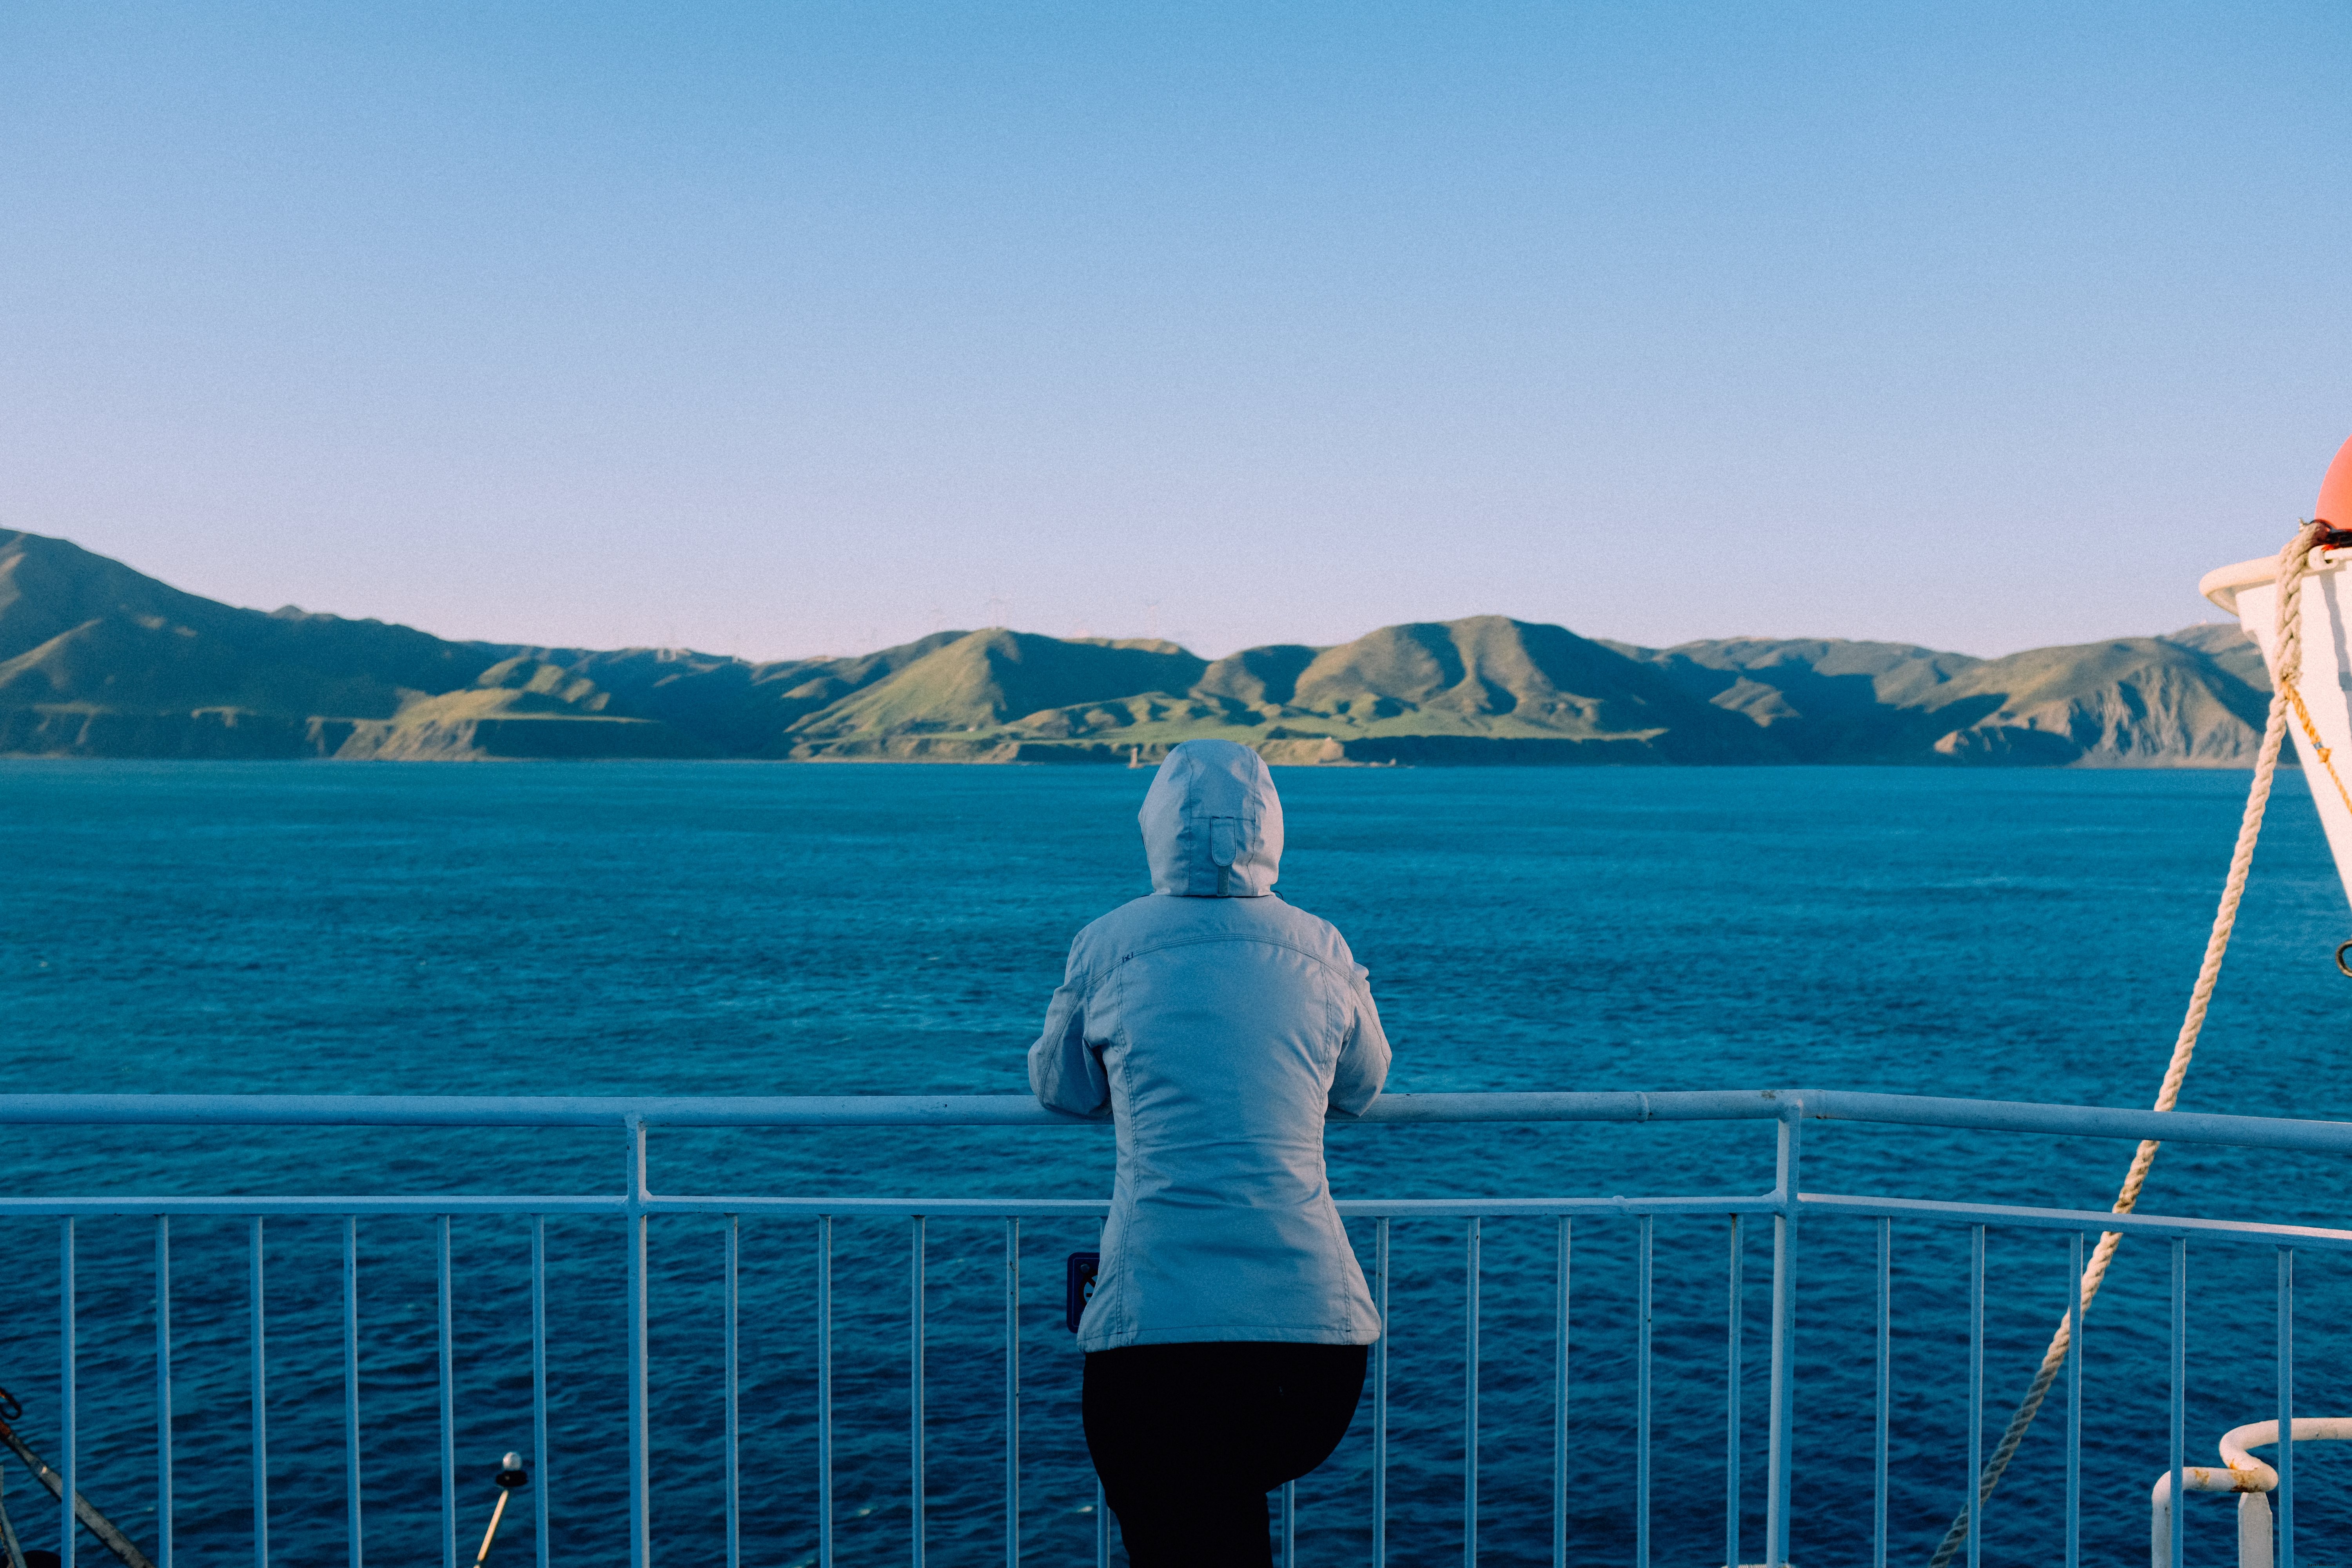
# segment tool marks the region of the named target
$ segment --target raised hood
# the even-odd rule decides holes
[[[1247,747],[1222,740],[1193,740],[1174,747],[1160,767],[1139,816],[1155,893],[1199,897],[1256,897],[1272,892],[1283,844],[1283,812],[1269,773],[1259,753]]]

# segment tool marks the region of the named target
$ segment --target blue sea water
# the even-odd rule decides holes
[[[1024,1053],[1076,927],[1145,886],[1133,816],[1149,774],[1121,770],[720,764],[487,766],[0,763],[0,1063],[8,1090],[614,1093],[1019,1092]],[[1394,1089],[1825,1087],[2139,1106],[2152,1099],[2201,949],[2244,794],[2238,772],[1286,770],[1286,897],[1339,923],[1368,966],[1395,1047]],[[13,1131],[10,1193],[610,1191],[622,1156],[609,1133]],[[2344,1025],[2352,992],[2328,958],[2352,923],[2299,780],[2283,782],[2184,1107],[2267,1114],[2352,1116]],[[1335,1187],[1351,1196],[1760,1191],[1771,1184],[1769,1128],[1339,1129],[1330,1140]],[[1059,1130],[929,1135],[656,1131],[651,1170],[659,1191],[1089,1195],[1108,1190],[1108,1138]],[[1824,1218],[1803,1229],[1793,1556],[1806,1566],[1869,1561],[1874,1230]],[[246,1229],[241,1221],[180,1219],[173,1227],[178,1540],[184,1565],[251,1562]],[[938,1563],[1002,1561],[1002,1225],[934,1219],[928,1226],[929,1547]],[[280,1562],[342,1558],[340,1226],[285,1219],[268,1226],[271,1536]],[[369,1552],[437,1552],[436,1303],[431,1222],[383,1218],[360,1227]],[[1483,1560],[1549,1561],[1554,1229],[1549,1221],[1486,1223],[1479,1384]],[[744,1220],[744,1561],[805,1564],[814,1547],[813,1226]],[[906,1224],[840,1221],[836,1237],[839,1560],[892,1563],[908,1551]],[[558,1561],[625,1555],[620,1233],[604,1221],[555,1219],[549,1228]],[[1396,1224],[1391,1561],[1460,1561],[1464,1237],[1458,1221]],[[1726,1222],[1657,1222],[1655,1561],[1722,1561]],[[1923,1562],[1964,1496],[1968,1234],[1896,1226],[1893,1562]],[[677,1215],[652,1227],[657,1558],[719,1563],[719,1220]],[[2141,1562],[2148,1483],[2165,1463],[2167,1250],[2127,1241],[2086,1335],[2085,1561]],[[81,1221],[78,1280],[85,1490],[152,1542],[152,1222]],[[1572,1561],[1632,1561],[1633,1226],[1576,1226],[1569,1431]],[[1833,1126],[1808,1133],[1806,1188],[2105,1207],[2131,1151],[2125,1145]],[[528,1222],[459,1218],[453,1228],[463,1531],[479,1531],[497,1454],[529,1444]],[[1028,1561],[1088,1561],[1093,1525],[1058,1271],[1090,1224],[1025,1226],[1023,1490]],[[2194,1458],[2226,1427],[2272,1415],[2272,1253],[2215,1243],[2192,1248],[2189,1428]],[[2344,1224],[2343,1163],[2169,1147],[2142,1208]],[[2064,1303],[2064,1245],[2048,1233],[1992,1231],[1988,1251],[1988,1425],[1997,1434]],[[11,1219],[0,1368],[37,1445],[56,1437],[57,1223]],[[2064,1408],[2054,1398],[1986,1514],[1986,1562],[2054,1561]],[[2299,1258],[2302,1410],[2352,1414],[2352,1268],[2310,1251]],[[1367,1560],[1370,1405],[1339,1456],[1300,1487],[1302,1562]],[[1761,1554],[1769,1227],[1751,1225],[1746,1255],[1746,1557]],[[2352,1463],[2317,1450],[2305,1460],[2305,1545],[2352,1534]],[[2227,1552],[2226,1502],[2191,1500],[2196,1550]],[[19,1470],[5,1495],[34,1544],[54,1531]],[[528,1512],[500,1553],[530,1551]]]

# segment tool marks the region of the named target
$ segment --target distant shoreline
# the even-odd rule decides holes
[[[1716,638],[1658,650],[1496,616],[1386,626],[1334,647],[1271,644],[1209,661],[1165,639],[1055,638],[1003,628],[943,632],[856,658],[757,662],[671,649],[584,650],[447,641],[413,628],[287,608],[265,614],[188,595],[58,538],[0,531],[0,755],[207,760],[554,761],[723,759],[1102,766],[1152,763],[1181,741],[1214,735],[1255,747],[1274,765],[1450,767],[1780,764],[2238,768],[2252,765],[2269,699],[2267,676],[2253,644],[2229,623],[1985,659],[1910,645],[1832,639]]]

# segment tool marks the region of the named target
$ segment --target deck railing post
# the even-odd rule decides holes
[[[817,1466],[819,1568],[834,1568],[833,1377],[832,1314],[832,1217],[820,1215],[816,1226],[817,1267]]]
[[[1967,1568],[1980,1568],[1982,1537],[1981,1520],[1984,1476],[1982,1449],[1985,1383],[1985,1327],[1984,1319],[1987,1226],[1978,1224],[1970,1227],[1969,1275],[1969,1279],[1968,1422],[1967,1446],[1969,1487],[1965,1507]]]
[[[1552,1490],[1552,1542],[1554,1568],[1567,1568],[1567,1508],[1569,1465],[1568,1397],[1570,1385],[1571,1253],[1571,1221],[1564,1215],[1557,1221],[1554,1421],[1554,1445]]]
[[[266,1342],[265,1235],[263,1218],[256,1215],[249,1219],[249,1351],[250,1361],[253,1537],[256,1568],[268,1568],[268,1413]],[[60,1568],[72,1568],[68,1553]],[[69,1510],[72,1493],[69,1484],[66,1498]]]
[[[1891,1219],[1882,1216],[1877,1222],[1877,1320],[1874,1401],[1873,1518],[1873,1568],[1886,1568],[1891,1401]]]
[[[343,1217],[343,1304],[346,1524],[348,1568],[362,1568],[363,1552],[360,1406],[358,1289],[358,1264],[355,1215]]]
[[[548,1349],[546,1321],[546,1234],[544,1215],[531,1215],[531,1314],[533,1412],[533,1461],[532,1482],[537,1568],[551,1568],[551,1480],[548,1463]]]
[[[1744,1264],[1742,1216],[1735,1213],[1729,1216],[1727,1308],[1726,1475],[1725,1494],[1726,1563],[1734,1568],[1740,1563],[1741,1516],[1742,1357]],[[1556,1568],[1565,1568],[1564,1554],[1556,1547]]]
[[[156,1216],[155,1300],[156,1408],[158,1475],[157,1568],[173,1568],[173,1508],[170,1231],[168,1215]]]
[[[909,1317],[911,1568],[924,1568],[926,1536],[925,1368],[925,1217],[919,1215],[912,1217],[910,1228],[910,1313]]]
[[[1376,1285],[1380,1335],[1374,1348],[1374,1387],[1372,1568],[1386,1568],[1386,1548],[1390,1336],[1390,1218],[1381,1215],[1375,1222]]]
[[[2278,1484],[2274,1527],[2276,1532],[2275,1568],[2294,1568],[2294,1541],[2295,1454],[2293,1418],[2294,1397],[2294,1249],[2281,1247],[2276,1255],[2276,1301],[2277,1416],[2280,1437],[2277,1451]]]
[[[2184,1492],[2187,1293],[2188,1270],[2186,1237],[2175,1237],[2172,1246],[2169,1422],[2168,1426],[2170,1531],[2168,1563],[2177,1568],[2182,1564],[2186,1510]]]
[[[740,1532],[739,1300],[740,1245],[740,1216],[730,1214],[724,1215],[725,1238],[724,1285],[725,1542],[727,1568],[741,1568]]]
[[[1637,1417],[1635,1568],[1650,1568],[1652,1521],[1652,1360],[1654,1322],[1654,1215],[1643,1215],[1638,1218],[1636,1414]]]
[[[1789,1552],[1795,1336],[1795,1263],[1797,1251],[1801,1133],[1801,1103],[1783,1111],[1777,1132],[1772,1297],[1767,1562],[1770,1568],[1785,1568]]]
[[[58,1472],[62,1483],[59,1557],[60,1568],[74,1568],[77,1530],[74,1502],[78,1487],[78,1402],[76,1303],[76,1220],[68,1215],[60,1221],[60,1413]]]
[[[2084,1261],[2084,1235],[2077,1230],[2069,1237],[2070,1330],[2066,1366],[2068,1409],[2066,1433],[2065,1516],[2064,1568],[2080,1568],[2082,1379],[2085,1316],[2083,1301],[2083,1279]]]
[[[1481,1221],[1475,1216],[1467,1220],[1465,1237],[1465,1294],[1464,1402],[1464,1568],[1477,1568],[1480,1352],[1479,1336]]]
[[[1019,1568],[1021,1551],[1020,1426],[1021,1421],[1021,1265],[1020,1220],[1009,1217],[1005,1222],[1005,1498],[1007,1568]]]
[[[627,1416],[628,1425],[629,1558],[631,1568],[648,1568],[650,1557],[650,1506],[646,1249],[646,1125],[642,1116],[631,1115],[625,1121],[626,1182],[625,1209],[626,1265]]]
[[[450,1216],[443,1214],[436,1220],[437,1265],[438,1391],[440,1430],[442,1547],[446,1568],[458,1568],[455,1424],[454,1358],[454,1283]]]

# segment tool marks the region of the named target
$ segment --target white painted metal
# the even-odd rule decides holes
[[[2302,590],[2302,668],[2298,685],[2322,744],[2337,754],[2336,767],[2352,783],[2352,549],[2316,551]],[[2276,559],[2265,558],[2216,569],[2200,581],[2200,592],[2217,606],[2238,616],[2242,626],[2257,642],[2274,681],[2276,677],[2277,626]],[[2290,716],[2288,728],[2348,900],[2352,900],[2352,814],[2327,779],[2300,722]]]
[[[2239,1568],[2273,1568],[2273,1515],[2267,1496],[2279,1484],[2276,1469],[2252,1456],[2249,1449],[2278,1443],[2279,1424],[2276,1420],[2243,1425],[2226,1433],[2218,1445],[2223,1463],[2221,1467],[2183,1467],[2183,1491],[2241,1494],[2238,1510]],[[2170,1471],[2159,1474],[2151,1490],[2151,1568],[2172,1568]],[[2352,1440],[2352,1418],[2296,1418],[2293,1424],[2294,1441]]]

